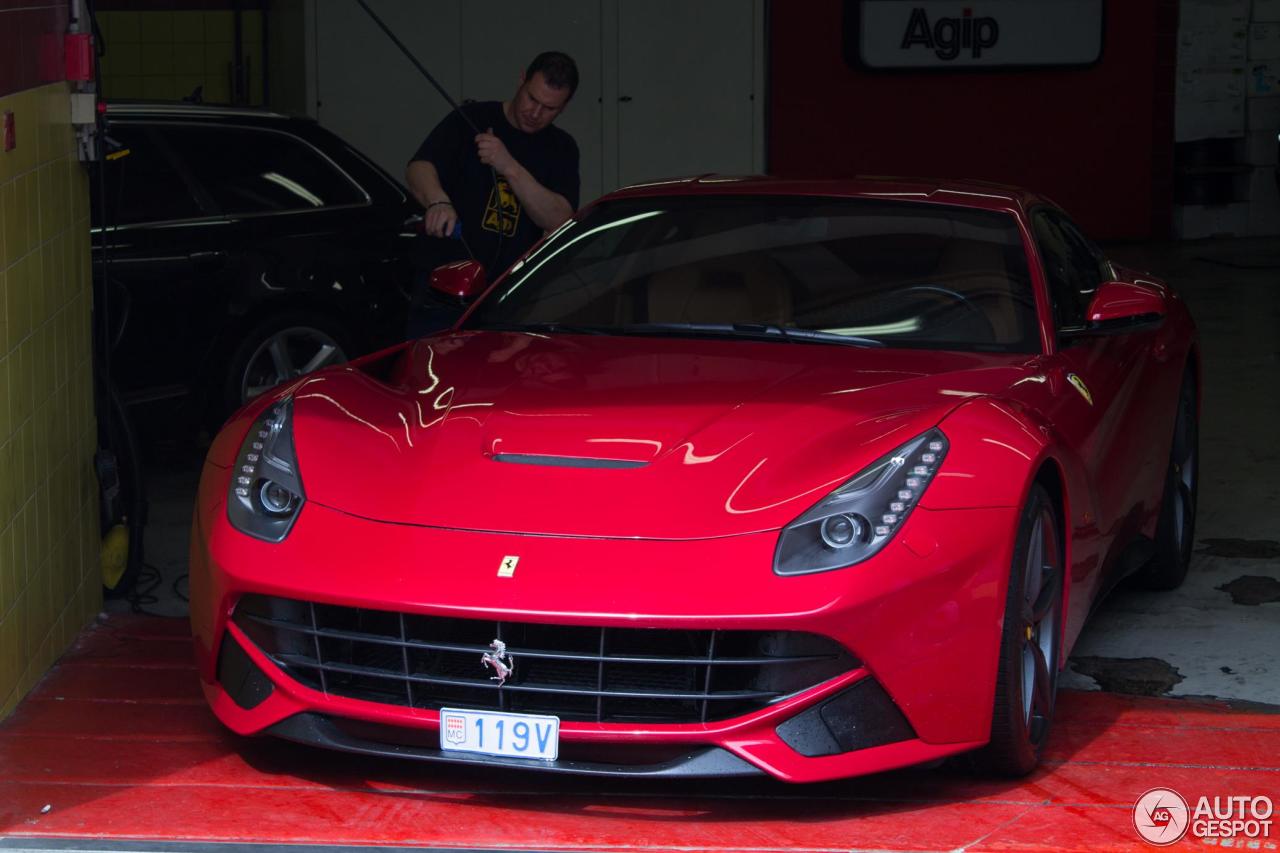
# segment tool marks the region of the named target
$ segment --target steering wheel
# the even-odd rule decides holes
[[[994,342],[996,337],[994,327],[984,311],[973,303],[970,299],[958,291],[939,285],[916,285],[895,291],[894,295],[901,295],[917,292],[927,293],[944,297],[954,303],[974,317],[978,322],[983,335],[985,335],[988,341]]]

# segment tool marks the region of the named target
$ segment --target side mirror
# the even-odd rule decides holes
[[[487,286],[485,271],[481,264],[472,260],[448,263],[433,270],[430,275],[430,288],[438,292],[465,301],[473,299],[481,294]]]
[[[1132,282],[1108,281],[1100,285],[1096,291],[1087,311],[1087,321],[1090,329],[1096,331],[1120,330],[1162,319],[1166,312],[1166,294],[1164,288],[1152,282]]]

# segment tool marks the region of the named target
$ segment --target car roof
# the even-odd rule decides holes
[[[1043,196],[1018,187],[984,181],[870,176],[842,179],[820,179],[786,178],[758,175],[734,176],[707,174],[630,185],[604,196],[602,200],[661,196],[710,195],[774,195],[855,198],[929,202],[998,210],[1017,209],[1025,210],[1038,204],[1051,203]]]
[[[120,118],[147,117],[193,119],[207,119],[248,118],[270,122],[283,122],[303,120],[293,116],[260,108],[158,101],[108,101],[105,107],[107,116]]]

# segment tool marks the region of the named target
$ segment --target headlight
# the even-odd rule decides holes
[[[272,542],[280,542],[287,536],[305,500],[294,449],[292,433],[292,400],[285,399],[268,408],[253,424],[239,451],[228,496],[228,518],[233,526],[246,534]]]
[[[850,566],[873,556],[896,534],[936,473],[948,448],[948,441],[939,429],[932,429],[873,463],[783,530],[775,552],[774,571],[781,575],[807,574]]]

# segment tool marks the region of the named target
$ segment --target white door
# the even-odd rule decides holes
[[[758,170],[755,154],[758,133],[756,104],[757,30],[758,4],[745,0],[618,0],[617,53],[617,169],[619,185],[701,173],[748,174]]]
[[[314,4],[314,48],[311,73],[317,100],[314,115],[321,123],[345,139],[403,182],[406,164],[430,129],[450,110],[448,104],[356,3],[320,0]],[[371,0],[372,9],[456,99],[461,81],[461,62],[459,40],[461,14],[456,0]]]
[[[763,0],[493,0],[483,3],[454,0],[370,0],[374,9],[455,99],[504,100],[514,92],[521,69],[541,50],[563,50],[575,58],[580,70],[580,89],[558,123],[575,137],[581,154],[581,203],[622,185],[662,177],[703,173],[744,174],[763,170]],[[307,0],[308,91],[314,95],[312,114],[398,178],[422,139],[450,108],[354,1]]]
[[[506,100],[515,93],[520,73],[538,53],[554,49],[569,54],[578,66],[580,78],[578,92],[555,124],[573,135],[580,151],[581,204],[585,204],[602,194],[601,139],[601,12],[599,0],[540,0],[536,4],[523,0],[491,0],[485,3],[463,3],[461,11],[462,98],[478,100]]]

